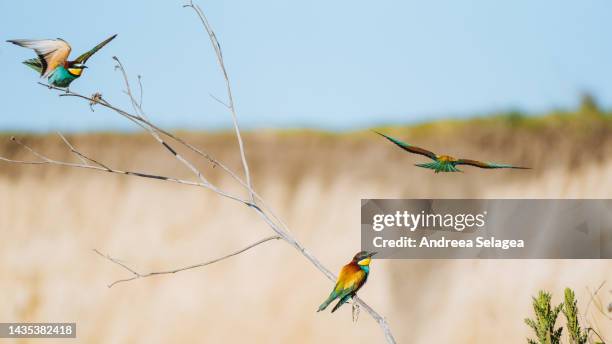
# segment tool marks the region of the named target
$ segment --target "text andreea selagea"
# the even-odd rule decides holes
[[[432,238],[424,237],[417,239],[404,236],[397,239],[385,239],[382,237],[378,236],[373,238],[373,246],[379,248],[474,248],[498,248],[503,250],[507,250],[513,248],[525,248],[524,240],[504,239],[498,239],[493,236],[489,237],[485,237],[479,236],[474,239],[448,239],[444,237],[438,238]]]

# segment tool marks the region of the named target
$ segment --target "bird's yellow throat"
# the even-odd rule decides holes
[[[74,75],[75,76],[80,76],[82,74],[83,70],[82,68],[69,68],[68,70],[70,74]]]
[[[364,266],[368,266],[370,264],[371,260],[371,258],[369,257],[364,259],[363,259],[358,262],[358,265]]]

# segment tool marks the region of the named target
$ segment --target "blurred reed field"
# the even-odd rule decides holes
[[[76,321],[79,343],[233,343],[244,342],[271,343],[383,342],[381,329],[363,310],[358,323],[352,323],[350,305],[333,314],[314,312],[331,288],[331,283],[291,247],[280,241],[268,242],[238,256],[204,268],[120,284],[108,290],[107,283],[130,276],[128,272],[92,253],[94,247],[131,265],[140,272],[179,267],[221,256],[273,232],[245,207],[203,189],[98,172],[50,166],[25,166],[0,163],[0,289],[2,293],[0,320],[17,322]],[[298,237],[325,265],[336,272],[360,247],[360,198],[612,198],[612,116],[584,107],[578,111],[534,117],[513,113],[461,121],[442,121],[408,127],[377,128],[384,132],[438,153],[529,166],[535,170],[483,170],[466,166],[463,173],[438,174],[413,166],[425,158],[404,153],[370,131],[337,134],[300,130],[246,132],[244,137],[255,188]],[[564,287],[574,288],[581,313],[588,309],[583,326],[594,326],[607,341],[612,341],[612,314],[596,309],[589,293],[605,282],[595,299],[605,306],[612,302],[612,262],[604,260],[373,260],[371,278],[359,295],[388,319],[399,343],[525,343],[532,334],[522,319],[532,316],[531,300],[541,288],[552,293],[554,305],[562,301]],[[67,136],[77,148],[112,167],[189,178],[190,174],[146,134],[99,133]],[[237,143],[231,133],[179,132],[179,136],[205,149],[237,171],[241,171]],[[56,159],[74,159],[54,135],[19,135],[24,142]],[[215,168],[187,152],[181,152],[199,164],[210,179],[231,190],[231,181]],[[0,155],[18,159],[27,157],[27,152],[10,142],[7,135],[0,138]],[[29,343],[25,340],[0,340],[4,343]],[[35,340],[42,343],[60,343],[66,340]]]

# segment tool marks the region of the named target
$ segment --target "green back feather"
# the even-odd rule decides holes
[[[428,163],[416,164],[416,166],[434,170],[436,173],[441,172],[462,172],[451,163],[446,163],[438,161]]]
[[[33,58],[22,62],[22,63],[31,68],[40,74],[42,74],[43,67],[41,61],[37,58]]]

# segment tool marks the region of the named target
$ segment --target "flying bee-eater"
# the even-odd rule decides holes
[[[427,150],[401,141],[381,133],[374,131],[376,133],[384,137],[401,148],[411,153],[422,155],[427,157],[433,160],[433,162],[427,163],[416,164],[416,166],[434,170],[435,173],[444,172],[463,172],[456,167],[458,165],[468,165],[486,169],[498,169],[502,168],[519,169],[530,169],[529,167],[525,167],[488,162],[484,162],[468,159],[458,159],[448,155],[439,155]]]
[[[354,256],[351,262],[345,265],[341,270],[334,288],[329,296],[318,308],[318,312],[326,309],[329,304],[335,300],[339,299],[338,303],[332,309],[332,313],[355,296],[357,292],[366,282],[370,271],[369,265],[371,261],[371,257],[377,253],[375,252],[361,251]]]
[[[71,47],[67,42],[62,39],[47,39],[39,40],[21,39],[9,40],[6,41],[22,47],[33,49],[39,58],[34,58],[24,61],[24,64],[38,72],[40,76],[48,79],[49,85],[68,89],[71,83],[82,75],[87,60],[94,54],[117,36],[116,33],[87,52],[79,56],[74,61],[69,61],[68,58],[71,51]]]

